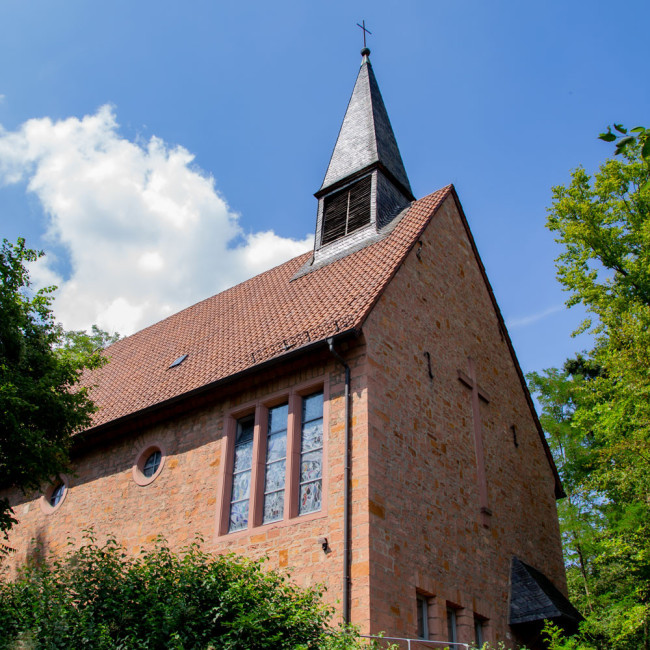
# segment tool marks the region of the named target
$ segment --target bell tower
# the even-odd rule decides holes
[[[315,195],[318,200],[318,210],[313,265],[320,266],[376,241],[389,231],[392,222],[414,198],[388,115],[369,58],[370,50],[365,47],[361,50],[362,62],[346,112],[322,185]]]

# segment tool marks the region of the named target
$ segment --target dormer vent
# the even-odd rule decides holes
[[[368,175],[349,186],[324,198],[324,213],[321,245],[327,244],[343,237],[371,223],[371,199],[372,177]]]

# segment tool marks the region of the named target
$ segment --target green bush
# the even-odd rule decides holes
[[[588,641],[583,634],[579,634],[569,637],[565,636],[564,632],[556,625],[549,621],[545,621],[545,625],[543,631],[543,635],[548,645],[548,650],[595,650],[595,646]]]
[[[101,547],[89,536],[82,547],[51,563],[32,563],[26,566],[15,581],[0,584],[0,648],[90,648],[97,649],[192,648],[235,649],[289,648],[307,650],[313,648],[349,649],[362,647],[358,633],[350,629],[331,629],[330,624],[334,609],[323,605],[319,589],[300,589],[283,574],[263,569],[263,561],[254,561],[239,557],[212,555],[201,550],[199,543],[192,544],[175,555],[162,540],[151,550],[131,559],[113,539]]]

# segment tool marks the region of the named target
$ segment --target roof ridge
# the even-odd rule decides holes
[[[376,136],[377,132],[376,110],[375,103],[373,100],[371,75],[374,76],[374,72],[369,57],[364,57],[362,64],[362,68],[365,64],[368,78],[368,85],[370,92],[370,116],[372,123],[372,130],[375,135],[373,139],[373,144],[375,156],[378,161],[380,158],[380,149],[378,140]]]

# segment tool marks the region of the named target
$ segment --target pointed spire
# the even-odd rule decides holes
[[[370,50],[363,46],[361,66],[323,183],[315,194],[318,204],[313,258],[300,273],[309,272],[344,256],[386,236],[389,231],[388,225],[403,214],[409,203],[414,199],[394,135],[369,58]]]
[[[370,50],[365,46],[362,51],[362,64],[353,91],[323,183],[317,195],[322,194],[325,189],[358,172],[373,166],[380,167],[410,200],[413,197],[409,182],[388,116],[369,58]]]

